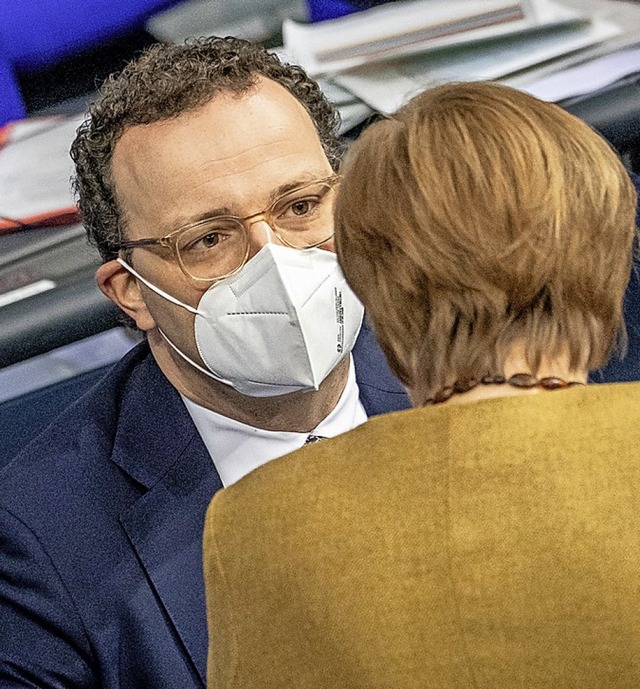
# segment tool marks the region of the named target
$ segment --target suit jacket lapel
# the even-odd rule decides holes
[[[137,502],[131,510],[122,516],[121,522],[155,590],[203,683],[206,675],[207,640],[206,609],[202,568],[202,536],[206,509],[214,493],[222,486],[209,456],[196,450],[193,443],[186,448],[185,454],[157,484]]]
[[[356,378],[359,388],[361,401],[368,416],[376,415],[409,408],[410,403],[403,386],[391,371],[370,327],[365,319],[353,350]]]
[[[206,676],[207,637],[206,613],[202,567],[202,536],[205,512],[212,497],[222,484],[209,455],[179,395],[160,371],[150,355],[141,347],[139,363],[125,383],[112,459],[143,487],[140,499],[121,516],[121,522],[155,591],[203,684]],[[364,407],[369,416],[409,407],[404,389],[391,372],[370,328],[365,323],[353,352],[357,378]]]
[[[222,485],[211,459],[180,397],[150,358],[135,370],[127,384],[121,407],[121,421],[114,446],[113,460],[145,488],[136,503],[121,515],[121,522],[144,569],[201,680],[205,684],[207,645],[206,613],[202,567],[202,535],[206,509],[213,495]]]

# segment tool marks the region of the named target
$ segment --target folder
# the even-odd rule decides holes
[[[53,226],[77,222],[79,217],[72,191],[71,180],[74,173],[74,167],[69,152],[77,128],[85,117],[76,115],[72,117],[49,117],[18,120],[0,127],[0,234],[36,226]]]

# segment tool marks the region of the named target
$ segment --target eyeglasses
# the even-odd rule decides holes
[[[214,216],[180,228],[161,238],[149,238],[120,242],[120,250],[140,247],[162,246],[172,250],[183,272],[194,280],[211,282],[234,274],[244,266],[249,256],[249,238],[247,227],[258,221],[265,221],[279,240],[286,246],[301,250],[317,247],[333,238],[333,211],[336,192],[340,179],[337,174],[327,178],[301,185],[277,198],[266,210],[245,217],[229,216]]]

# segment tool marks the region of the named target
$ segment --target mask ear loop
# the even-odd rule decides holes
[[[144,284],[150,289],[168,301],[183,308],[196,315],[205,316],[206,314],[198,309],[182,302],[153,284],[143,277],[140,274],[121,258],[117,258],[116,261],[129,272]]]
[[[230,383],[214,372],[206,369],[192,359],[183,352],[170,340],[160,328],[157,329],[161,335],[174,351],[183,359],[199,371],[211,378],[215,380],[230,384]]]
[[[194,314],[204,316],[203,312],[180,301],[154,285],[144,278],[121,258],[115,260],[150,289],[169,301],[170,302],[182,307]],[[216,380],[227,382],[213,372],[206,369],[193,360],[180,350],[162,330],[158,327],[159,333],[175,352],[195,368],[204,374]]]

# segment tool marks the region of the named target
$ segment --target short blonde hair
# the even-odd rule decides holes
[[[535,375],[542,359],[568,353],[572,370],[599,368],[609,357],[621,332],[623,338],[622,300],[630,273],[635,225],[636,192],[624,167],[607,142],[583,122],[554,105],[508,87],[478,82],[443,85],[418,95],[391,118],[372,124],[352,147],[347,158],[336,211],[336,249],[347,279],[364,304],[392,369],[407,386],[419,389],[422,401],[448,386],[502,372],[503,361],[515,343],[524,344],[526,361]]]

